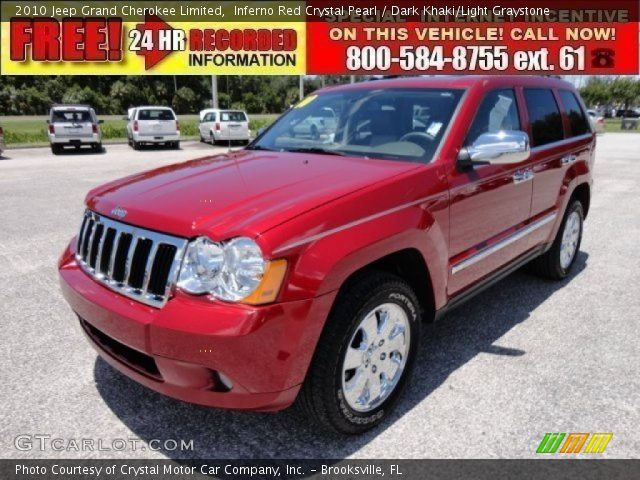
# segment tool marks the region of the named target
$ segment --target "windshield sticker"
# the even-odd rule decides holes
[[[309,104],[318,97],[316,96],[318,95],[311,95],[305,98],[296,105],[295,106],[294,108],[301,108]]]

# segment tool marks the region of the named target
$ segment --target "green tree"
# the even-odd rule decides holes
[[[580,89],[580,93],[587,105],[591,106],[607,104],[611,102],[611,98],[610,83],[598,77],[591,77],[586,85]]]
[[[200,103],[195,93],[191,88],[187,87],[180,87],[177,91],[173,98],[172,105],[176,113],[196,113],[199,109]]]
[[[631,77],[617,77],[610,85],[610,95],[613,101],[623,105],[625,109],[633,106],[636,101],[640,96],[640,83]]]

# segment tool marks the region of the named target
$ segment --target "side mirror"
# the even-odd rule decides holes
[[[530,154],[530,148],[529,137],[525,132],[519,131],[502,131],[494,133],[485,133],[480,135],[471,146],[462,149],[458,157],[458,161],[459,165],[466,167],[485,164],[502,165],[519,163],[529,158]]]
[[[103,124],[104,122],[104,120],[103,119],[99,119],[97,123],[99,124]]]

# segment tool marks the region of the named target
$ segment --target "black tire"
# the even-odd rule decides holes
[[[173,141],[172,147],[175,149],[179,150],[180,148],[180,141],[175,141],[174,143]]]
[[[582,204],[578,200],[574,200],[568,206],[551,248],[546,252],[532,261],[528,266],[528,271],[536,275],[553,280],[561,280],[567,277],[571,271],[579,252],[582,237],[584,216]],[[567,223],[568,218],[575,212],[578,216],[579,220],[579,231],[577,243],[573,257],[567,266],[563,267],[561,260],[561,251],[563,236]]]
[[[62,147],[61,147],[57,144],[52,144],[51,147],[52,154],[57,155],[61,153],[62,151]]]
[[[140,144],[134,140],[132,140],[132,148],[135,150],[139,150],[140,148]]]
[[[413,367],[419,344],[421,316],[417,297],[408,284],[397,276],[381,272],[371,271],[346,285],[340,293],[324,328],[298,399],[298,404],[304,413],[323,428],[345,434],[359,434],[374,427],[384,420],[401,394]],[[378,306],[389,303],[397,304],[404,311],[408,320],[410,337],[409,350],[404,368],[395,387],[384,401],[378,407],[366,412],[355,411],[347,402],[342,387],[343,372],[342,368],[346,352],[363,319]],[[376,360],[372,357],[371,367]]]
[[[216,143],[215,137],[212,131],[210,134],[210,143],[212,146],[216,146],[217,142]]]
[[[93,146],[93,151],[97,153],[101,153],[103,148],[101,143],[98,143]]]

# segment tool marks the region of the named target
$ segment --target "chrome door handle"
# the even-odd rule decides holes
[[[533,170],[529,169],[525,170],[521,170],[514,173],[512,177],[514,185],[515,184],[517,184],[532,180],[534,178],[535,174],[534,174]]]
[[[574,154],[570,154],[563,157],[561,161],[562,165],[567,165],[572,163],[576,161],[578,157]]]

